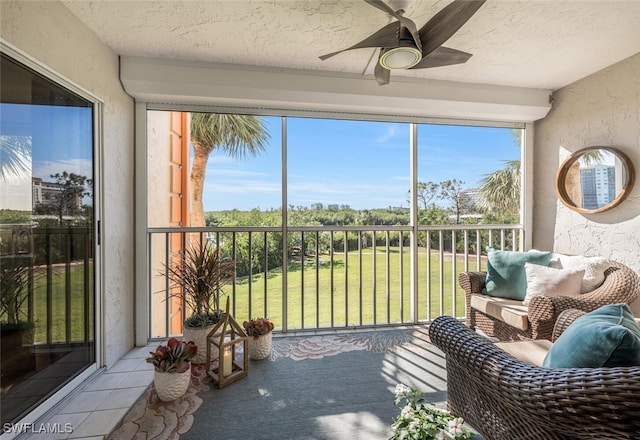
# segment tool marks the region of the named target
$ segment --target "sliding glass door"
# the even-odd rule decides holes
[[[94,208],[94,103],[57,84],[2,53],[1,65],[0,138],[0,283],[1,380],[0,412],[3,425],[18,420],[95,362]]]

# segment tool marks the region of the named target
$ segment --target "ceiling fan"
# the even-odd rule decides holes
[[[418,30],[414,22],[408,18],[403,16],[404,9],[395,10],[381,0],[363,0],[368,4],[387,13],[397,20],[380,29],[365,39],[349,48],[320,56],[320,60],[325,60],[335,55],[349,50],[363,48],[381,48],[374,71],[375,78],[380,85],[389,84],[390,70],[422,69],[465,63],[472,55],[468,53],[441,46],[453,35],[473,16],[486,0],[455,0],[437,13],[423,27]]]

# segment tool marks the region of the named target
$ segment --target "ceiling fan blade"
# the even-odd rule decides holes
[[[378,61],[375,66],[374,73],[375,78],[379,85],[385,85],[389,83],[390,77],[390,71],[382,66]]]
[[[391,7],[381,0],[364,0],[365,2],[378,9],[383,11],[397,19],[401,24],[405,26],[410,33],[418,50],[422,51],[422,45],[420,36],[417,27],[413,21],[399,14],[391,8]]]
[[[368,48],[397,47],[399,44],[399,34],[400,22],[393,22],[380,29],[376,32],[360,42],[348,48],[338,51],[320,56],[320,60],[325,60],[344,51],[361,48]]]
[[[468,53],[454,49],[449,48],[442,46],[436,49],[423,58],[419,63],[409,69],[417,69],[438,67],[465,63],[473,55]]]
[[[485,2],[487,0],[455,0],[441,10],[424,25],[419,31],[419,35],[423,44],[422,52],[424,57],[431,53],[447,41],[452,36],[472,17]]]

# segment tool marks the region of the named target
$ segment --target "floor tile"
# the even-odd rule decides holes
[[[55,429],[63,432],[59,432],[55,433],[51,432],[45,434],[41,433],[34,433],[25,437],[27,440],[57,440],[66,439],[76,431],[84,421],[91,413],[89,412],[81,412],[83,413],[63,414],[56,414],[51,417],[42,423],[49,426],[57,426],[61,429]]]
[[[129,388],[142,386],[146,386],[150,385],[153,380],[153,370],[146,370],[142,371],[139,371],[128,373],[128,375],[116,388]]]
[[[115,409],[96,411],[92,412],[83,422],[68,438],[72,438],[74,439],[83,437],[109,434],[125,415],[128,412],[129,408],[122,408],[120,409]]]
[[[129,372],[136,371],[142,362],[146,364],[146,361],[144,359],[138,358],[130,358],[124,359],[119,360],[116,364],[107,370],[108,373]]]
[[[118,387],[123,380],[127,377],[129,373],[105,373],[98,377],[91,383],[89,383],[85,389],[85,391],[106,390],[112,390]]]
[[[146,390],[148,387],[127,388],[114,390],[102,402],[96,409],[101,410],[125,408],[127,409],[131,408],[134,404]]]
[[[142,347],[136,347],[131,350],[126,354],[124,355],[122,359],[139,358],[145,358],[149,356],[149,352],[157,348],[157,347],[161,343],[157,343]]]
[[[58,414],[65,414],[82,412],[93,411],[97,409],[112,392],[108,390],[99,390],[95,391],[82,391],[75,396],[63,407],[58,412]]]

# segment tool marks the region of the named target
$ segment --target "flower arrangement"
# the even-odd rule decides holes
[[[190,361],[197,353],[198,349],[197,345],[192,341],[187,342],[179,340],[175,338],[168,339],[167,345],[161,345],[154,351],[149,353],[153,356],[146,358],[146,361],[153,364],[156,370],[171,373],[182,373],[186,371],[190,368]]]
[[[448,439],[459,440],[470,440],[474,432],[463,425],[463,420],[454,416],[445,410],[437,408],[420,397],[421,393],[402,384],[397,384],[395,391],[395,404],[399,406],[402,402],[406,402],[392,425],[393,435],[389,440],[444,440]]]
[[[266,318],[259,318],[255,319],[251,319],[250,321],[244,321],[243,326],[248,336],[253,336],[254,339],[258,339],[259,336],[267,334],[273,330],[274,324]]]

